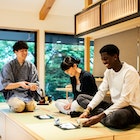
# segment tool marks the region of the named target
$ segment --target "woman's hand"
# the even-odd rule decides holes
[[[71,103],[70,103],[64,106],[64,108],[65,110],[69,110],[71,107]]]

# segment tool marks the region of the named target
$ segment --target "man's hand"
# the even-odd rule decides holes
[[[89,114],[88,112],[84,112],[78,117],[81,118],[87,118]]]
[[[32,91],[36,91],[38,89],[38,85],[35,83],[29,83],[28,86],[29,84],[29,89]]]
[[[95,124],[101,121],[101,119],[105,117],[106,116],[105,113],[104,114],[103,112],[99,114],[91,117],[89,119],[83,123],[83,126],[87,127]]]
[[[19,86],[16,88],[21,87],[27,89],[29,89],[29,82],[25,81],[23,81],[17,83],[18,86],[18,83],[19,83]],[[14,84],[14,83],[13,82],[13,84]],[[15,84],[16,86],[16,83]]]
[[[90,113],[91,108],[89,107],[88,106],[80,116],[80,118],[87,118]]]
[[[7,90],[15,89],[21,87],[25,89],[30,89],[32,91],[36,91],[38,89],[38,85],[36,83],[32,83],[25,81],[20,81],[22,82],[11,83],[6,87],[4,88]]]

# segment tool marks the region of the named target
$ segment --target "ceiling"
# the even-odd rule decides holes
[[[46,0],[0,0],[0,10],[15,11],[24,12],[28,12],[39,13],[45,1]],[[74,16],[77,13],[81,11],[84,7],[84,0],[55,0],[54,4],[53,5],[48,14],[51,15],[70,16]]]
[[[63,18],[67,17],[64,24],[67,25],[68,25],[68,27],[66,27],[59,25],[58,27],[59,22],[57,20],[56,23],[56,24],[52,26],[50,31],[53,29],[57,29],[57,32],[61,32],[62,31],[65,33],[74,33],[74,29],[73,25],[74,19],[74,15],[83,10],[85,5],[85,0],[55,0],[54,3],[43,22],[48,23],[52,23],[52,21],[50,20],[54,19],[55,20],[53,17],[57,18],[56,17],[56,16],[61,17],[60,20]],[[38,15],[38,20],[39,18],[39,14],[46,0],[0,0],[0,11],[2,11],[2,10],[10,12],[11,11],[33,13],[35,13],[35,15]],[[87,35],[88,36],[92,36],[93,38],[93,40],[101,37],[119,32],[133,28],[135,28],[140,23],[140,19],[135,19],[135,22],[131,21],[124,23],[122,23],[122,26],[118,25],[92,33]],[[99,0],[93,0],[95,2]],[[62,24],[63,21],[60,22]],[[71,25],[73,26],[70,27],[70,24]],[[67,32],[66,30],[67,28]],[[117,32],[116,30],[117,28]],[[58,19],[59,21],[59,18]]]
[[[83,10],[81,9],[84,9],[85,0],[54,0],[54,2],[47,15],[44,20],[39,20],[40,16],[39,15],[42,8],[45,2],[48,1],[51,3],[50,0],[47,1],[48,0],[0,0],[0,8],[1,14],[3,10],[5,14],[6,13],[15,13],[15,15],[17,15],[16,13],[18,13],[22,15],[22,12],[25,12],[30,15],[37,16],[38,22],[35,23],[41,23],[42,28],[46,29],[51,32],[62,33],[74,34],[74,15]],[[4,15],[4,20],[6,19],[6,15]],[[67,27],[62,25],[67,25]],[[53,25],[50,24],[53,23]],[[46,27],[47,25],[47,28]]]

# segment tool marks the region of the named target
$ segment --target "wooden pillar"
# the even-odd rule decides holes
[[[85,46],[84,57],[84,66],[85,68],[84,69],[89,72],[90,72],[90,37],[85,37],[84,42]]]
[[[92,4],[92,0],[85,0],[85,8],[90,7],[88,6]]]
[[[37,67],[39,79],[41,89],[42,88],[45,92],[45,79],[44,81],[45,77],[45,52],[44,54],[45,46],[45,33],[44,29],[40,29],[38,32],[37,37]]]

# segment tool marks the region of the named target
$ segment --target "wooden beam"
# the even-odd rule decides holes
[[[85,8],[86,8],[90,7],[88,6],[92,4],[92,0],[85,0]]]
[[[90,72],[90,37],[85,37],[84,40],[85,47],[84,56],[84,69],[89,72]]]
[[[41,9],[39,13],[39,18],[40,20],[44,20],[46,17],[52,6],[55,1],[56,0],[45,0],[45,3],[44,3],[42,8]]]

